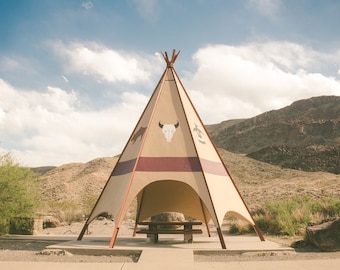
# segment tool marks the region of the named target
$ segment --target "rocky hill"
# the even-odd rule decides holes
[[[313,198],[331,198],[340,199],[340,184],[339,186],[340,175],[318,172],[313,173],[281,168],[267,163],[257,161],[240,154],[234,154],[223,149],[218,150],[229,171],[247,204],[253,207],[261,206],[266,202],[281,199],[287,199],[296,196],[302,196],[307,195]],[[87,198],[91,197],[98,198],[113,168],[117,161],[117,157],[107,157],[95,159],[87,163],[73,163],[60,166],[53,169],[41,176],[42,186],[42,190],[45,200],[50,201],[73,201],[81,204]]]
[[[322,171],[340,174],[340,96],[321,96],[297,101],[286,107],[278,110],[269,111],[249,119],[230,120],[206,127],[217,147],[230,151],[234,153],[244,154],[257,160],[266,162],[280,166],[284,168],[289,168],[307,171]]]
[[[115,165],[117,161],[117,157],[104,157],[95,159],[86,163],[72,163],[53,168],[41,176],[42,188],[42,193],[44,200],[51,201],[73,201],[81,203],[86,198],[93,197],[98,197]]]

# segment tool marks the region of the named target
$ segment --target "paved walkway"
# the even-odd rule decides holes
[[[183,262],[177,259],[177,254],[169,264],[168,260],[149,263],[151,262],[127,263],[77,263],[43,262],[0,262],[0,269],[9,270],[21,270],[25,269],[34,270],[78,270],[76,269],[86,270],[151,270],[155,269],[160,270],[215,270],[243,270],[247,269],[258,270],[285,270],[283,269],[295,270],[306,269],[311,270],[338,269],[340,263],[340,259],[328,260],[315,260],[281,261],[268,261],[226,262],[201,262],[197,263],[193,262]]]

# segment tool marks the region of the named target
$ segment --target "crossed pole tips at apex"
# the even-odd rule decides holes
[[[174,49],[173,48],[171,60],[170,61],[167,53],[168,52],[161,52],[162,55],[167,64],[167,67],[171,67],[171,68],[173,67],[176,60],[181,51],[178,51],[176,55],[176,50]]]

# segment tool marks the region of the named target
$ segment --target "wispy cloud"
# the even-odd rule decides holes
[[[67,45],[60,43],[54,43],[54,49],[66,60],[64,69],[115,84],[121,82],[127,83],[127,87],[115,94],[116,100],[105,107],[87,106],[82,103],[83,97],[81,91],[67,91],[61,87],[49,86],[42,90],[19,89],[0,79],[0,146],[5,151],[14,151],[21,159],[22,163],[32,166],[51,165],[58,165],[62,163],[87,161],[100,156],[112,156],[120,153],[135,125],[159,79],[154,77],[155,72],[160,76],[165,67],[164,61],[159,59],[159,55],[134,54],[118,51],[96,44],[71,43]],[[211,45],[197,50],[193,57],[197,69],[180,76],[182,81],[205,125],[230,119],[251,117],[266,111],[280,108],[300,99],[323,95],[340,95],[340,80],[335,77],[323,75],[315,67],[330,66],[326,63],[340,63],[340,53],[336,51],[327,53],[319,52],[304,46],[287,42],[268,42],[264,43],[249,43],[238,46],[224,45]],[[148,96],[140,89],[145,87],[146,79],[150,88]],[[64,80],[70,77],[70,72],[64,72]],[[339,67],[334,65],[334,73],[338,73]]]
[[[92,8],[93,7],[93,3],[90,1],[86,2],[84,2],[80,5],[84,8],[87,9],[87,10]]]
[[[198,110],[206,123],[214,123],[228,119],[250,117],[268,110],[281,108],[288,105],[294,101],[300,99],[323,95],[340,95],[340,81],[332,76],[328,77],[314,70],[318,63],[327,62],[330,56],[336,57],[336,53],[324,54],[294,43],[282,42],[269,42],[267,43],[253,43],[240,46],[216,45],[200,49],[194,56],[198,68],[191,76],[183,79]]]
[[[281,0],[247,0],[247,4],[249,8],[251,8],[255,10],[261,14],[268,17],[272,18],[276,16],[279,11],[282,4],[281,5]]]
[[[157,0],[133,0],[134,5],[135,4],[137,11],[141,17],[149,21],[157,21],[160,12],[160,8],[159,4]]]
[[[68,78],[65,76],[63,75],[61,76],[63,80],[67,83],[69,82]]]
[[[147,97],[134,92],[126,92],[121,95],[121,103],[97,110],[86,110],[81,108],[77,92],[68,92],[59,88],[49,86],[45,91],[39,92],[32,90],[23,90],[17,89],[0,79],[0,135],[1,147],[7,147],[3,151],[11,151],[18,155],[22,164],[31,166],[58,165],[62,162],[87,161],[100,156],[111,156],[120,152],[133,128],[147,101]]]
[[[52,44],[55,51],[60,55],[66,59],[67,63],[65,67],[69,71],[95,77],[99,81],[103,80],[110,83],[123,82],[134,84],[138,82],[144,82],[149,80],[151,75],[155,70],[156,67],[162,65],[156,56],[146,56],[120,51],[116,51],[96,43],[85,44],[81,43],[77,43],[65,44],[61,42],[57,42]]]

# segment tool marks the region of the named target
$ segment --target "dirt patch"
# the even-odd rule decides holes
[[[117,255],[112,254],[108,255],[87,255],[73,254],[69,251],[56,249],[48,249],[47,247],[51,245],[60,243],[60,241],[52,241],[30,240],[5,239],[1,239],[0,244],[0,261],[19,261],[64,262],[85,262],[83,263],[92,262],[98,263],[127,262],[137,262],[140,255],[137,251],[133,253],[126,253],[124,256],[120,253]]]

